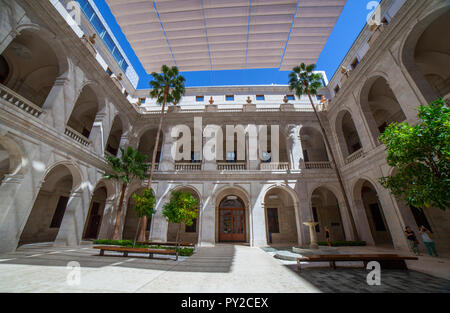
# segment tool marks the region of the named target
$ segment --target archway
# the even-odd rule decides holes
[[[397,99],[385,78],[377,76],[368,81],[363,88],[361,95],[361,107],[367,122],[375,143],[380,144],[378,138],[390,124],[396,122],[400,123],[406,120],[406,117]]]
[[[106,147],[106,151],[110,153],[115,156],[117,156],[119,150],[121,137],[123,133],[123,127],[122,122],[119,116],[116,116],[114,119],[107,142]]]
[[[289,193],[284,188],[276,187],[269,190],[266,194],[264,198],[266,221],[267,242],[270,244],[298,244],[297,219],[295,209],[295,201]]]
[[[245,205],[241,198],[237,196],[233,195],[229,195],[222,200],[219,205],[219,242],[245,242],[246,235],[245,218]]]
[[[361,209],[365,212],[372,237],[376,245],[384,245],[393,246],[392,239],[385,216],[383,212],[383,208],[379,200],[378,194],[374,186],[368,180],[360,180],[355,187],[355,199],[362,205]]]
[[[97,113],[99,109],[99,105],[97,96],[91,86],[87,85],[83,89],[78,98],[73,109],[70,117],[67,123],[68,126],[82,135],[87,138],[90,136]]]
[[[83,239],[97,239],[98,237],[103,216],[106,202],[107,198],[107,189],[104,183],[100,183],[95,190],[93,194],[90,206],[88,217],[87,219],[83,236]]]
[[[24,30],[8,46],[0,57],[0,82],[40,107],[42,107],[54,84],[56,79],[60,73],[59,61],[53,49],[46,41],[41,38],[37,32],[29,30]]]
[[[411,32],[403,48],[403,62],[415,82],[428,102],[434,101],[437,97],[444,97],[450,94],[450,41],[442,39],[450,37],[450,10],[447,6],[433,12],[418,23]]]
[[[61,225],[74,185],[74,180],[71,171],[65,165],[56,165],[46,176],[39,192],[20,238],[19,245],[44,242],[51,242],[55,241]]]
[[[138,149],[139,152],[147,156],[146,162],[151,163],[152,159],[153,151],[156,140],[157,129],[151,129],[144,132],[140,138]],[[160,137],[156,159],[156,163],[159,163],[161,158],[161,151],[164,138],[163,136],[163,132],[161,132]]]
[[[135,191],[129,196],[127,204],[127,208],[122,237],[125,240],[135,240],[139,224],[139,218],[135,209],[134,210],[135,202],[132,195],[137,194],[142,194],[142,191],[147,188],[140,188]],[[146,235],[145,238],[147,238],[150,230],[151,224],[151,218],[147,223]]]
[[[326,241],[325,232],[325,227],[328,226],[330,230],[332,241],[341,241],[345,240],[345,235],[344,228],[339,205],[336,196],[328,188],[322,187],[318,187],[312,194],[311,201],[311,205],[314,221],[320,223],[316,227],[317,238],[321,241]]]
[[[310,127],[302,127],[300,134],[301,142],[303,150],[304,160],[305,163],[312,162],[328,162],[329,160],[327,151],[324,140],[322,135],[319,131],[314,128]]]
[[[199,222],[197,217],[194,221],[193,226],[187,226],[182,223],[181,227],[179,240],[183,242],[192,243],[198,243],[198,226]],[[167,233],[167,241],[171,242],[175,242],[179,225],[177,224],[169,223]],[[176,191],[187,192],[191,194],[198,202],[200,206],[200,198],[197,192],[192,188],[188,187],[175,188]]]
[[[361,141],[357,130],[350,112],[345,110],[340,112],[336,120],[336,131],[339,144],[342,154],[345,159],[352,154],[362,149]]]

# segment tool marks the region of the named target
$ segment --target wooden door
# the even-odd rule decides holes
[[[245,242],[245,230],[245,209],[241,208],[224,208],[220,210],[219,227],[219,242]]]

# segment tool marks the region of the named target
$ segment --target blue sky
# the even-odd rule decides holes
[[[367,7],[369,0],[348,0],[348,1],[334,29],[317,62],[317,69],[325,71],[330,80],[338,67],[365,24],[367,15],[370,13]],[[277,69],[254,69],[252,70],[203,71],[195,72],[183,72],[182,75],[187,79],[186,87],[200,86],[233,85],[256,85],[287,84],[289,71],[280,71]],[[119,42],[140,78],[138,89],[148,88],[151,77],[145,70],[121,30],[105,1],[106,0],[94,0],[97,6],[111,29],[114,33]]]

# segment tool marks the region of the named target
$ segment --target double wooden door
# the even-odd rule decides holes
[[[219,242],[245,242],[246,238],[245,219],[245,209],[241,208],[220,208],[219,229]]]

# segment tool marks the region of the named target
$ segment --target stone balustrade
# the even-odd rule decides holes
[[[66,135],[75,141],[87,147],[91,145],[91,143],[89,139],[84,136],[68,126],[67,125],[65,131],[65,135]]]
[[[305,162],[305,168],[308,169],[332,169],[331,163],[327,161],[325,162]]]
[[[224,162],[221,162],[217,163],[217,170],[220,171],[245,171],[247,168],[247,164],[243,162],[233,163]]]
[[[42,108],[39,107],[31,102],[5,86],[1,84],[0,85],[0,98],[1,98],[22,110],[30,114],[35,117],[39,118],[42,113],[44,112]]]
[[[290,170],[290,164],[287,162],[272,162],[268,163],[261,163],[260,167],[261,171],[286,171]]]
[[[176,163],[175,166],[175,170],[178,171],[185,171],[189,172],[194,171],[201,171],[202,169],[202,164],[200,163]]]
[[[360,158],[364,156],[364,153],[362,149],[361,149],[357,151],[348,156],[345,161],[346,164],[349,164]]]

